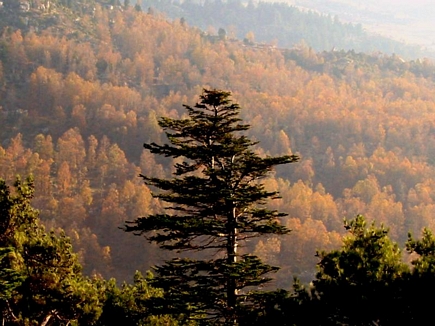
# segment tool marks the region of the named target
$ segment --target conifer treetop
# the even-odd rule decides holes
[[[208,259],[198,260],[177,257],[156,268],[155,286],[165,289],[163,298],[152,304],[160,314],[180,314],[190,319],[211,320],[224,323],[237,324],[248,307],[256,306],[252,294],[242,289],[249,288],[258,288],[271,279],[265,275],[278,269],[263,263],[258,257],[242,252],[237,248],[247,239],[265,234],[283,235],[290,231],[279,222],[286,214],[265,207],[267,199],[277,198],[277,192],[266,190],[261,182],[277,165],[295,162],[298,158],[293,155],[273,157],[260,157],[252,148],[257,144],[242,134],[250,127],[241,123],[239,105],[231,100],[231,92],[204,89],[199,101],[192,107],[184,105],[189,117],[180,119],[160,118],[159,124],[165,132],[169,142],[162,145],[154,143],[143,145],[152,153],[173,158],[182,158],[181,163],[176,163],[174,176],[169,179],[141,175],[146,184],[158,189],[153,195],[166,203],[166,213],[147,216],[126,223],[125,231],[145,236],[149,241],[157,243],[161,248],[178,251],[202,251],[201,257],[208,255]]]

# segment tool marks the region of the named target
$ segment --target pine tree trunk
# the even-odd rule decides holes
[[[227,255],[227,262],[229,266],[230,266],[237,262],[237,240],[236,215],[236,211],[235,206],[232,210],[231,215],[229,215],[228,226],[228,232]],[[227,304],[230,314],[227,318],[227,324],[237,324],[237,320],[235,310],[236,310],[237,296],[236,280],[234,276],[230,275],[229,274],[227,284]]]
[[[199,101],[194,107],[185,105],[190,118],[180,120],[164,117],[159,120],[159,126],[164,129],[170,144],[159,145],[155,143],[143,144],[151,153],[176,158],[183,157],[183,162],[174,164],[175,176],[170,179],[141,175],[148,186],[163,190],[153,196],[170,204],[171,214],[153,214],[126,223],[125,231],[145,234],[149,241],[159,244],[162,248],[177,251],[204,251],[215,250],[219,252],[218,258],[198,260],[174,258],[159,268],[154,283],[165,291],[164,304],[159,310],[164,314],[190,314],[199,321],[235,326],[245,318],[240,310],[239,292],[251,284],[263,284],[269,280],[261,276],[277,269],[264,263],[254,255],[244,256],[241,262],[237,257],[238,242],[248,236],[255,237],[264,234],[285,234],[289,232],[287,228],[276,223],[277,218],[287,215],[278,211],[255,207],[266,199],[273,199],[277,193],[265,191],[261,183],[251,182],[266,177],[275,165],[291,163],[297,160],[297,156],[260,157],[251,149],[256,143],[240,133],[249,129],[238,117],[240,107],[230,99],[231,92],[204,89]],[[184,288],[191,283],[198,286],[199,296],[193,296]],[[205,280],[203,273],[212,273],[208,276],[217,280]],[[260,302],[252,295],[247,293],[246,298]],[[207,238],[209,242],[201,241]]]

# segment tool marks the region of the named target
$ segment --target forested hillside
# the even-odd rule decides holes
[[[416,45],[409,45],[366,31],[361,24],[353,23],[344,23],[336,16],[322,14],[314,10],[303,10],[297,7],[281,2],[276,2],[232,0],[224,1],[218,0],[207,1],[147,0],[142,2],[143,8],[151,12],[159,12],[169,18],[174,19],[182,19],[192,26],[196,26],[210,34],[215,35],[220,33],[226,37],[244,39],[248,42],[253,40],[282,48],[290,48],[305,43],[317,51],[331,51],[331,49],[346,50],[353,50],[366,53],[381,52],[390,55],[394,53],[408,59],[414,59],[425,56],[435,58],[435,54]],[[322,8],[323,4],[309,4],[305,1],[299,4]],[[348,12],[345,7],[344,13]]]
[[[259,154],[299,154],[301,161],[276,171],[274,177],[267,180],[268,189],[280,191],[282,198],[271,203],[271,207],[290,214],[282,223],[293,231],[285,237],[271,237],[248,243],[244,250],[260,255],[269,263],[282,267],[275,285],[288,288],[294,275],[299,275],[303,281],[310,281],[314,274],[316,249],[336,249],[341,243],[343,218],[363,214],[367,219],[384,223],[390,228],[392,237],[403,245],[409,231],[417,235],[424,226],[435,229],[435,118],[435,66],[427,60],[405,61],[396,56],[370,55],[347,51],[315,52],[307,46],[286,50],[207,35],[182,20],[168,21],[157,13],[141,12],[138,7],[79,1],[68,7],[68,2],[50,1],[50,7],[29,3],[29,8],[16,7],[13,0],[5,1],[0,11],[1,29],[0,48],[0,175],[10,182],[17,175],[34,174],[36,194],[34,204],[41,212],[41,218],[47,227],[62,227],[70,237],[87,274],[95,273],[121,280],[130,278],[136,269],[145,271],[153,264],[165,258],[165,254],[143,240],[120,230],[126,220],[162,211],[162,204],[151,196],[150,189],[137,177],[139,173],[160,177],[171,176],[173,161],[153,156],[141,147],[144,142],[165,142],[156,120],[162,116],[178,118],[183,114],[182,104],[194,104],[203,87],[230,90],[242,108],[241,119],[251,125],[248,136],[260,142],[257,149]]]

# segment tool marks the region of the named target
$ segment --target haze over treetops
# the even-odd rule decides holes
[[[136,175],[141,174],[170,177],[174,161],[156,158],[141,148],[144,142],[164,142],[156,118],[163,116],[178,118],[183,115],[182,104],[194,103],[204,86],[229,90],[242,108],[241,119],[252,126],[247,135],[260,142],[256,149],[259,154],[299,154],[301,162],[278,170],[266,183],[270,190],[279,190],[281,198],[270,207],[290,214],[282,223],[292,230],[291,236],[279,238],[271,237],[248,243],[244,250],[257,253],[268,262],[282,267],[275,284],[288,287],[294,274],[306,281],[311,280],[316,262],[315,250],[335,248],[340,245],[343,218],[363,214],[368,219],[385,223],[391,230],[392,237],[403,244],[410,229],[416,235],[425,226],[433,227],[435,206],[434,161],[434,65],[428,60],[406,61],[396,55],[366,54],[353,51],[330,51],[318,53],[305,44],[289,49],[232,39],[216,34],[209,35],[181,20],[167,21],[163,15],[137,11],[133,7],[113,9],[106,3],[74,2],[69,8],[67,3],[52,1],[50,9],[33,6],[24,12],[6,0],[1,10],[0,69],[0,175],[10,181],[18,174],[34,173],[36,190],[34,204],[41,212],[41,218],[47,227],[62,227],[71,238],[86,273],[128,279],[136,269],[146,270],[166,255],[142,239],[124,233],[117,228],[126,220],[162,211],[161,203],[151,197],[150,190]]]

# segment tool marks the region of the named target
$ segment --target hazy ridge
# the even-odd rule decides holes
[[[207,34],[179,19],[169,21],[159,13],[138,12],[132,7],[113,7],[109,3],[76,2],[70,8],[66,3],[53,1],[51,9],[7,7],[1,9],[0,68],[0,175],[11,181],[16,174],[35,174],[36,204],[47,227],[63,227],[71,237],[88,274],[95,273],[127,280],[136,269],[145,270],[166,255],[138,237],[123,233],[119,228],[126,220],[162,210],[162,203],[151,198],[150,191],[136,176],[140,173],[170,177],[172,163],[141,150],[143,141],[165,141],[156,121],[160,116],[181,117],[183,103],[193,104],[204,86],[230,90],[242,107],[242,118],[252,126],[249,136],[260,141],[258,151],[263,154],[299,153],[302,161],[288,169],[279,169],[267,183],[268,187],[279,190],[283,198],[270,205],[290,214],[283,222],[293,231],[291,236],[248,243],[244,250],[257,253],[271,263],[283,266],[275,284],[288,287],[294,274],[306,281],[311,280],[316,262],[315,249],[337,247],[341,241],[343,216],[352,217],[359,213],[390,226],[393,238],[403,243],[410,229],[417,235],[424,226],[434,227],[435,196],[434,135],[435,101],[434,94],[435,68],[429,60],[407,61],[395,55],[367,54],[350,51],[327,51],[318,53],[306,44],[290,49],[232,39],[227,35]]]

